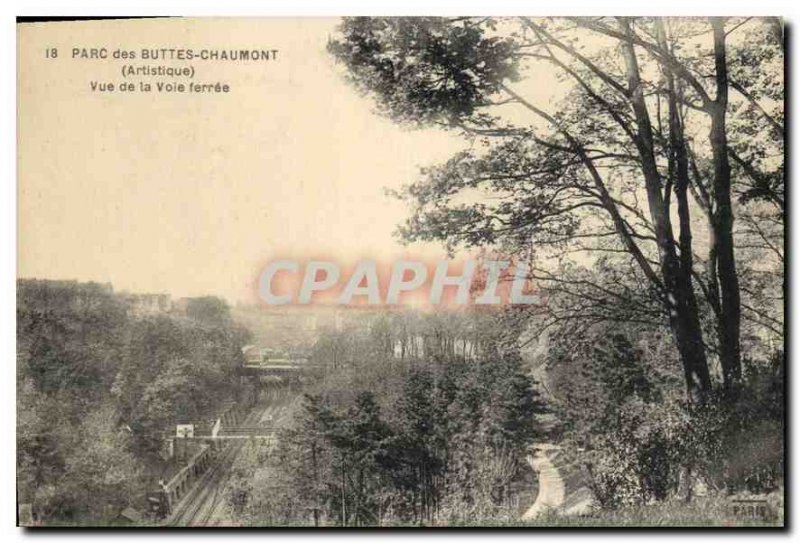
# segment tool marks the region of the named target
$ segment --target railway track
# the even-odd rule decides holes
[[[240,451],[249,440],[245,439],[234,439],[228,441],[211,467],[198,478],[194,486],[178,504],[172,514],[163,525],[173,527],[194,527],[214,525],[217,521],[215,514],[224,502],[222,492],[230,475],[230,471]],[[273,424],[285,418],[288,397],[278,396],[270,399],[266,405],[262,404],[251,411],[239,427],[246,428],[254,433],[258,430],[273,434],[279,425]]]
[[[190,526],[203,526],[208,525],[221,501],[220,491],[238,454],[247,440],[236,440],[227,443],[214,463],[197,481],[192,489],[185,498],[181,500],[166,524],[173,527]],[[246,418],[246,424],[254,426],[269,407],[254,410]]]

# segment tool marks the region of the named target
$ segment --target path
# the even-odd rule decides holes
[[[549,511],[557,515],[578,516],[588,514],[596,508],[596,500],[578,459],[570,456],[558,445],[551,443],[545,443],[537,446],[533,454],[527,459],[532,468],[538,475],[538,493],[535,502],[522,516],[522,520],[532,520]],[[545,364],[539,364],[532,373],[540,387],[540,393],[546,398],[552,398],[552,394],[547,385],[548,378]],[[550,417],[540,421],[545,427],[552,426],[556,421]]]
[[[579,463],[564,452],[561,448],[556,445],[548,443],[538,446],[534,454],[528,458],[530,465],[538,474],[539,487],[537,497],[534,503],[522,516],[522,520],[531,520],[548,511],[558,515],[573,516],[587,515],[595,509],[596,501]]]
[[[528,461],[538,476],[538,493],[535,502],[522,516],[523,520],[533,519],[547,510],[556,510],[564,504],[565,498],[565,488],[563,479],[547,455],[547,451],[552,450],[555,446],[551,444],[544,444],[537,449],[534,455],[528,457]]]

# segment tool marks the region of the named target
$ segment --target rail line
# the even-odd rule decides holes
[[[180,501],[175,510],[167,522],[165,526],[202,526],[208,523],[216,510],[219,503],[219,490],[235,459],[247,440],[234,440],[226,445],[215,462],[196,482],[192,489],[185,498]],[[254,425],[269,408],[269,406],[263,407],[252,410],[246,419],[248,425]]]
[[[223,502],[222,491],[235,461],[245,444],[266,434],[275,434],[281,420],[288,415],[287,406],[294,400],[294,395],[274,391],[263,403],[258,403],[236,429],[249,431],[250,435],[234,436],[242,439],[223,438],[226,444],[208,470],[199,477],[192,488],[176,506],[172,514],[162,525],[174,527],[209,526],[218,521],[213,518]]]

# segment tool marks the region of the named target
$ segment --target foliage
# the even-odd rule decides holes
[[[784,169],[783,42],[780,21],[764,18],[661,19],[644,17],[540,18],[455,17],[436,19],[346,19],[329,49],[344,64],[346,76],[375,101],[380,111],[410,125],[442,127],[464,138],[464,149],[439,165],[426,166],[398,195],[411,205],[411,214],[398,232],[403,241],[439,241],[451,251],[465,247],[504,252],[526,262],[544,303],[530,310],[528,336],[551,338],[547,362],[564,434],[591,462],[597,496],[608,507],[663,500],[678,494],[689,495],[697,478],[720,491],[775,489],[782,477],[782,344],[784,332]],[[507,40],[485,63],[494,70],[481,74],[454,44],[437,37],[473,33],[477,43]],[[458,95],[464,102],[438,92],[439,73],[453,73],[452,80],[483,81]],[[429,55],[428,43],[450,46],[455,62],[447,55]]]
[[[366,317],[360,335],[351,327],[338,334],[348,338],[346,349],[331,330],[316,348],[321,361],[335,349],[338,362],[310,388],[296,414],[294,423],[280,435],[275,454],[265,461],[252,463],[250,477],[263,470],[270,471],[271,481],[250,491],[245,516],[252,524],[369,526],[399,524],[434,524],[463,520],[476,513],[513,515],[514,483],[526,472],[525,457],[531,444],[542,436],[535,417],[545,409],[516,350],[498,350],[496,344],[483,338],[487,349],[465,360],[452,334],[462,334],[471,328],[452,315],[428,315],[414,325],[414,334],[435,333],[438,342],[422,341],[421,359],[396,345],[408,341],[411,314]],[[385,349],[387,336],[395,348]],[[473,317],[491,322],[487,314]],[[447,323],[449,333],[440,328]],[[230,504],[238,503],[232,494]]]
[[[701,486],[706,492],[733,493],[743,491],[766,493],[780,489],[783,477],[783,361],[780,353],[768,361],[748,362],[742,386],[736,399],[722,393],[710,398],[706,405],[689,407],[680,393],[679,364],[663,345],[665,339],[652,333],[595,326],[583,341],[555,337],[549,356],[553,390],[557,400],[555,408],[564,424],[564,438],[574,449],[583,451],[582,456],[592,474],[595,493],[602,506],[608,509],[665,500],[678,495],[687,498]]]
[[[214,309],[194,311],[188,318],[175,313],[134,318],[127,310],[125,298],[114,293],[109,286],[90,283],[20,280],[17,286],[17,324],[18,332],[17,385],[18,415],[17,426],[19,500],[33,505],[36,516],[45,523],[109,524],[126,506],[141,509],[150,479],[154,455],[161,447],[163,435],[176,421],[196,419],[236,392],[235,369],[240,360],[244,334],[221,316],[226,314],[218,301],[201,300],[196,306]]]
[[[444,17],[435,19],[347,18],[329,47],[351,81],[374,100],[382,112],[403,123],[448,128],[464,138],[464,148],[442,164],[422,168],[421,175],[398,194],[410,204],[413,212],[398,232],[404,241],[441,241],[451,250],[461,247],[497,248],[531,260],[534,280],[543,293],[572,293],[573,308],[542,306],[554,320],[582,320],[588,312],[592,321],[653,322],[672,331],[693,403],[702,403],[719,379],[725,388],[735,387],[741,376],[741,344],[750,349],[753,335],[782,334],[783,159],[782,42],[773,19],[539,18]],[[599,281],[583,272],[596,265],[622,277]],[[720,360],[722,374],[711,373],[709,357]],[[477,56],[463,52],[467,42]],[[540,78],[553,88],[540,89]]]
[[[516,77],[516,62],[512,54],[516,48],[513,38],[486,35],[482,27],[465,20],[463,24],[452,24],[445,18],[371,18],[362,17],[345,19],[341,27],[344,39],[331,42],[330,51],[352,69],[352,81],[362,89],[380,94],[383,109],[394,118],[405,122],[418,123],[445,119],[452,123],[474,114],[476,108],[488,104],[487,97],[498,91],[504,79]]]

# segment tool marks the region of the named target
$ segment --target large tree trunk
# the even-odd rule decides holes
[[[665,73],[668,95],[668,117],[670,154],[669,159],[669,177],[672,184],[677,205],[677,213],[679,221],[679,253],[676,288],[679,292],[679,298],[686,306],[685,312],[686,326],[690,329],[700,331],[701,326],[697,301],[692,281],[693,261],[691,218],[687,192],[689,185],[689,162],[688,151],[683,128],[683,122],[680,113],[676,86],[673,74],[668,69]],[[663,21],[659,21],[658,26],[661,47],[668,48],[666,32]],[[709,381],[707,361],[694,361],[704,366],[698,370],[697,378]],[[690,339],[693,347],[704,348],[702,337],[698,331],[698,336]],[[688,372],[685,378],[690,379],[696,377]],[[711,386],[708,382],[706,389]]]
[[[669,316],[669,321],[683,367],[689,398],[695,403],[704,403],[711,386],[705,349],[691,277],[691,232],[689,228],[689,212],[685,197],[685,184],[682,189],[684,202],[679,201],[679,214],[681,221],[681,242],[688,246],[686,253],[682,250],[683,263],[677,256],[668,205],[661,188],[661,179],[655,158],[652,128],[643,92],[638,63],[631,40],[622,40],[621,46],[626,65],[629,91],[635,115],[638,132],[635,143],[640,154],[650,213],[656,236],[664,288],[662,299]],[[628,20],[622,19],[620,23],[624,33],[630,37],[631,31]],[[688,268],[684,269],[683,265],[688,257]],[[683,181],[688,180],[688,169]]]
[[[714,173],[714,197],[716,205],[714,221],[717,255],[717,275],[719,279],[720,313],[718,324],[721,363],[725,388],[729,390],[733,389],[741,377],[740,338],[741,305],[738,278],[735,261],[733,235],[733,216],[731,200],[731,172],[728,155],[728,146],[726,128],[726,113],[728,101],[728,88],[724,20],[717,18],[711,18],[714,38],[715,76],[717,90],[716,99],[708,106],[711,119],[710,141],[713,153]]]

